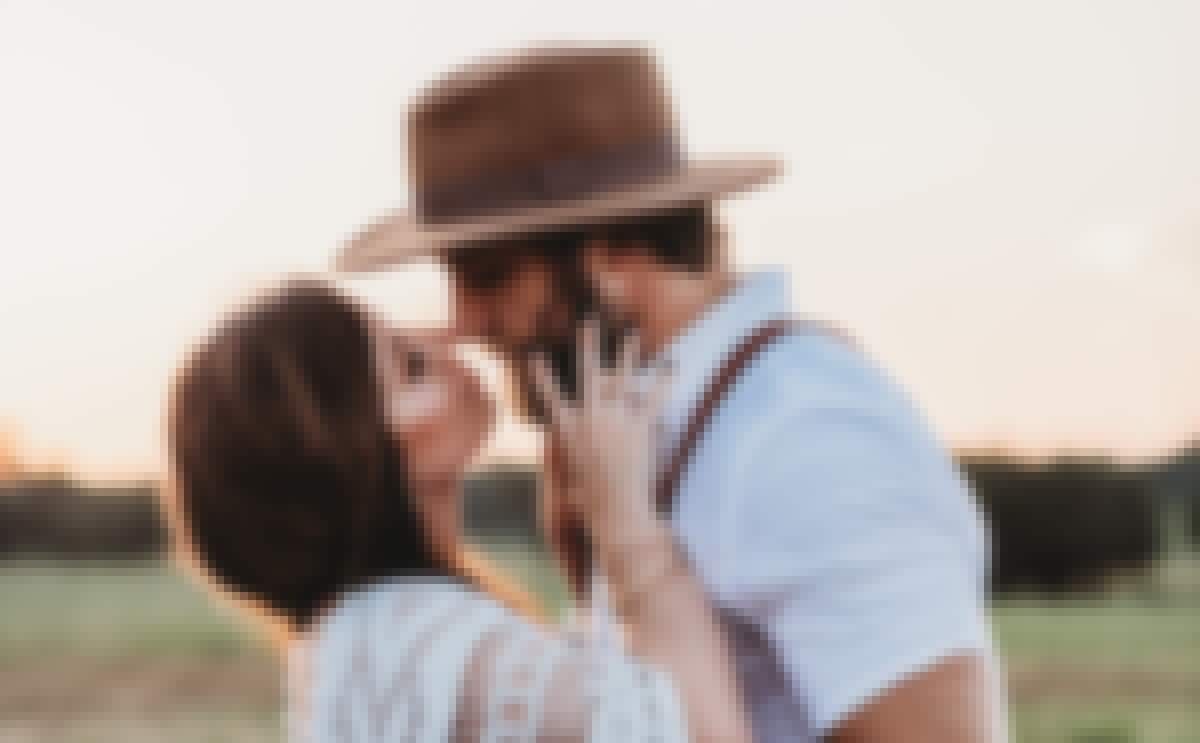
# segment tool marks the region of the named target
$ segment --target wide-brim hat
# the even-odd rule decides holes
[[[464,245],[486,249],[506,237],[606,222],[735,194],[767,182],[783,170],[778,156],[689,157],[684,154],[670,101],[652,52],[641,46],[547,46],[474,62],[433,83],[415,102],[408,115],[409,160],[413,202],[378,219],[345,241],[334,262],[337,271],[370,271]]]

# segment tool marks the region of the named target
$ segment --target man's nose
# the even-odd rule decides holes
[[[484,335],[478,322],[472,321],[464,322],[462,316],[456,316],[445,332],[444,339],[452,345],[480,343]]]
[[[487,342],[492,335],[495,328],[495,319],[482,308],[473,306],[455,308],[449,326],[446,330],[446,341],[453,344],[475,344]]]

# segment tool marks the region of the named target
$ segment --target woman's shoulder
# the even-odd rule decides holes
[[[418,596],[433,598],[441,596],[459,596],[467,600],[482,598],[473,587],[450,576],[401,576],[403,577],[380,578],[346,592],[338,609],[372,606]]]
[[[399,580],[374,582],[344,596],[334,611],[308,633],[309,676],[311,687],[309,717],[318,741],[331,739],[325,734],[337,725],[367,725],[360,708],[365,699],[387,711],[385,717],[403,727],[403,721],[416,714],[436,729],[447,729],[453,720],[455,700],[476,648],[494,631],[524,624],[514,613],[472,587],[450,580]]]
[[[327,636],[346,632],[393,635],[407,627],[434,621],[443,626],[454,617],[466,614],[486,614],[497,619],[509,620],[516,617],[509,609],[474,586],[451,578],[435,577],[405,577],[379,580],[347,593],[316,630],[316,634]]]
[[[604,741],[684,739],[668,733],[682,724],[674,688],[661,674],[628,658],[616,648],[539,627],[472,585],[452,580],[379,581],[347,595],[322,626],[309,631],[313,662],[300,686],[311,690],[311,696],[298,695],[291,715],[297,730],[312,730],[311,741],[390,739],[390,733],[421,728],[421,741],[494,739],[482,731],[520,731],[525,740],[534,728],[560,734],[556,739]],[[516,701],[532,712],[541,709],[537,717],[510,718],[505,705]],[[621,732],[628,723],[636,728],[664,733],[661,737],[632,738]]]

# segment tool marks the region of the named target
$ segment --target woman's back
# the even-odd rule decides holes
[[[308,743],[443,742],[515,743],[519,741],[672,742],[686,740],[677,693],[667,678],[611,651],[533,625],[474,589],[445,579],[383,581],[346,597],[335,611],[308,634],[289,662],[289,720],[291,739]]]

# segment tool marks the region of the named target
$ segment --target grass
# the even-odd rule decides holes
[[[270,681],[277,672],[269,653],[247,628],[170,566],[157,563],[34,563],[0,563],[0,741],[134,741],[141,740],[208,741],[279,741],[278,711],[270,684],[247,684],[254,693],[222,688],[219,670],[247,668]],[[1200,605],[1150,604],[1126,598],[1083,602],[1002,601],[991,607],[997,641],[1014,676],[1061,670],[1087,679],[1105,674],[1133,673],[1148,678],[1172,678],[1200,689]],[[1015,705],[1014,740],[1024,743],[1197,743],[1200,739],[1200,704],[1117,688],[1113,692],[1042,686]],[[516,544],[499,544],[489,550],[502,568],[543,591],[550,606],[561,606],[564,594],[560,578],[542,557]],[[71,707],[64,689],[73,684],[79,695],[106,685],[103,679],[112,677],[124,685],[125,708],[115,702]],[[163,695],[136,695],[156,675],[172,679],[181,704],[163,704]],[[37,675],[45,694],[62,696],[61,709],[37,712],[20,698],[36,694]],[[193,666],[218,680],[180,681]],[[212,692],[199,703],[191,689],[203,687]]]
[[[506,540],[494,539],[487,543],[476,541],[476,545],[500,570],[538,596],[552,616],[560,616],[568,601],[568,590],[562,576],[548,555],[540,549],[532,548],[525,542],[518,539]]]
[[[1029,666],[1066,664],[1097,668],[1138,668],[1194,674],[1200,671],[1200,604],[1150,605],[1129,600],[1107,601],[1095,600],[1086,602],[1008,601],[993,603],[991,614],[999,648],[1010,663]]]
[[[279,743],[284,738],[276,710],[234,706],[214,709],[196,709],[184,714],[158,717],[129,717],[113,716],[80,720],[65,720],[48,723],[41,722],[9,723],[0,719],[0,741],[7,743],[159,743],[163,741],[174,743]]]
[[[1019,743],[1196,743],[1200,738],[1200,713],[1194,704],[1179,703],[1167,704],[1150,702],[1132,703],[1052,703],[1018,708],[1011,732],[1013,740]]]
[[[165,656],[233,657],[263,652],[262,645],[233,616],[214,605],[209,596],[170,566],[155,562],[104,562],[88,563],[0,562],[0,663],[33,659],[70,658],[113,659]]]

